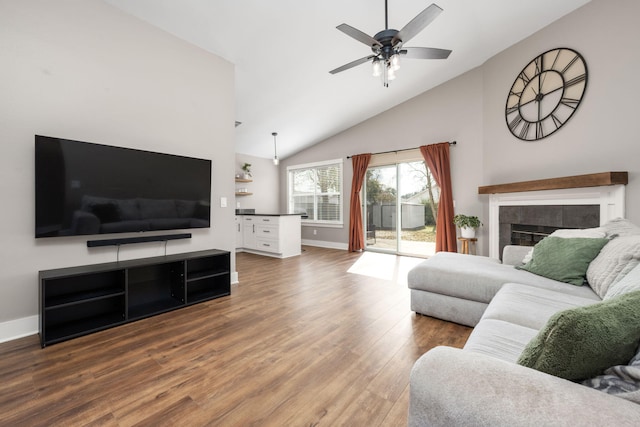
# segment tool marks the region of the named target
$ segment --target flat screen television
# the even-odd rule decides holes
[[[36,135],[35,140],[35,238],[49,237],[199,228],[210,228],[211,174],[211,160],[186,157]]]

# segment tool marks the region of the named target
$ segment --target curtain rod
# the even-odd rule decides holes
[[[417,148],[412,148],[393,150],[383,152],[373,153],[371,154],[373,155],[384,154],[401,152],[402,151],[408,151],[417,149],[420,147],[415,147]],[[450,146],[458,144],[457,143],[457,141],[452,141],[448,143]],[[352,158],[352,156],[347,156],[347,160],[348,159]]]

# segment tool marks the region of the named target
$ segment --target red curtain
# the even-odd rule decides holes
[[[436,226],[436,252],[444,251],[449,252],[457,252],[456,230],[453,221],[454,212],[453,205],[453,199],[450,169],[449,142],[435,144],[419,147],[428,167],[440,189],[440,198],[438,208],[438,216]]]
[[[362,219],[362,213],[360,199],[360,191],[366,175],[367,168],[371,158],[372,154],[362,154],[352,156],[353,174],[351,191],[350,206],[349,241],[348,250],[352,252],[358,251],[365,248],[364,233]]]

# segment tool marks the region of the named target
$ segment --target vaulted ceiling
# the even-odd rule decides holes
[[[275,0],[104,0],[109,3],[180,38],[235,63],[236,120],[243,123],[236,128],[236,152],[267,158],[273,156],[273,131],[278,131],[278,156],[284,158],[336,134],[482,64],[489,58],[584,4],[590,0],[439,0],[435,3],[444,10],[436,19],[406,45],[451,49],[453,53],[445,60],[403,59],[397,78],[385,89],[379,78],[373,77],[370,64],[364,64],[332,76],[328,71],[371,53],[370,48],[335,29],[338,24],[346,23],[372,36],[385,28],[385,2],[381,0],[325,0],[321,1]],[[399,30],[415,16],[431,4],[431,0],[388,0],[389,27]]]

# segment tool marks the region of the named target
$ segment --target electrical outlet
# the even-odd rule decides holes
[[[315,228],[313,231],[313,235],[317,235],[317,231]]]

